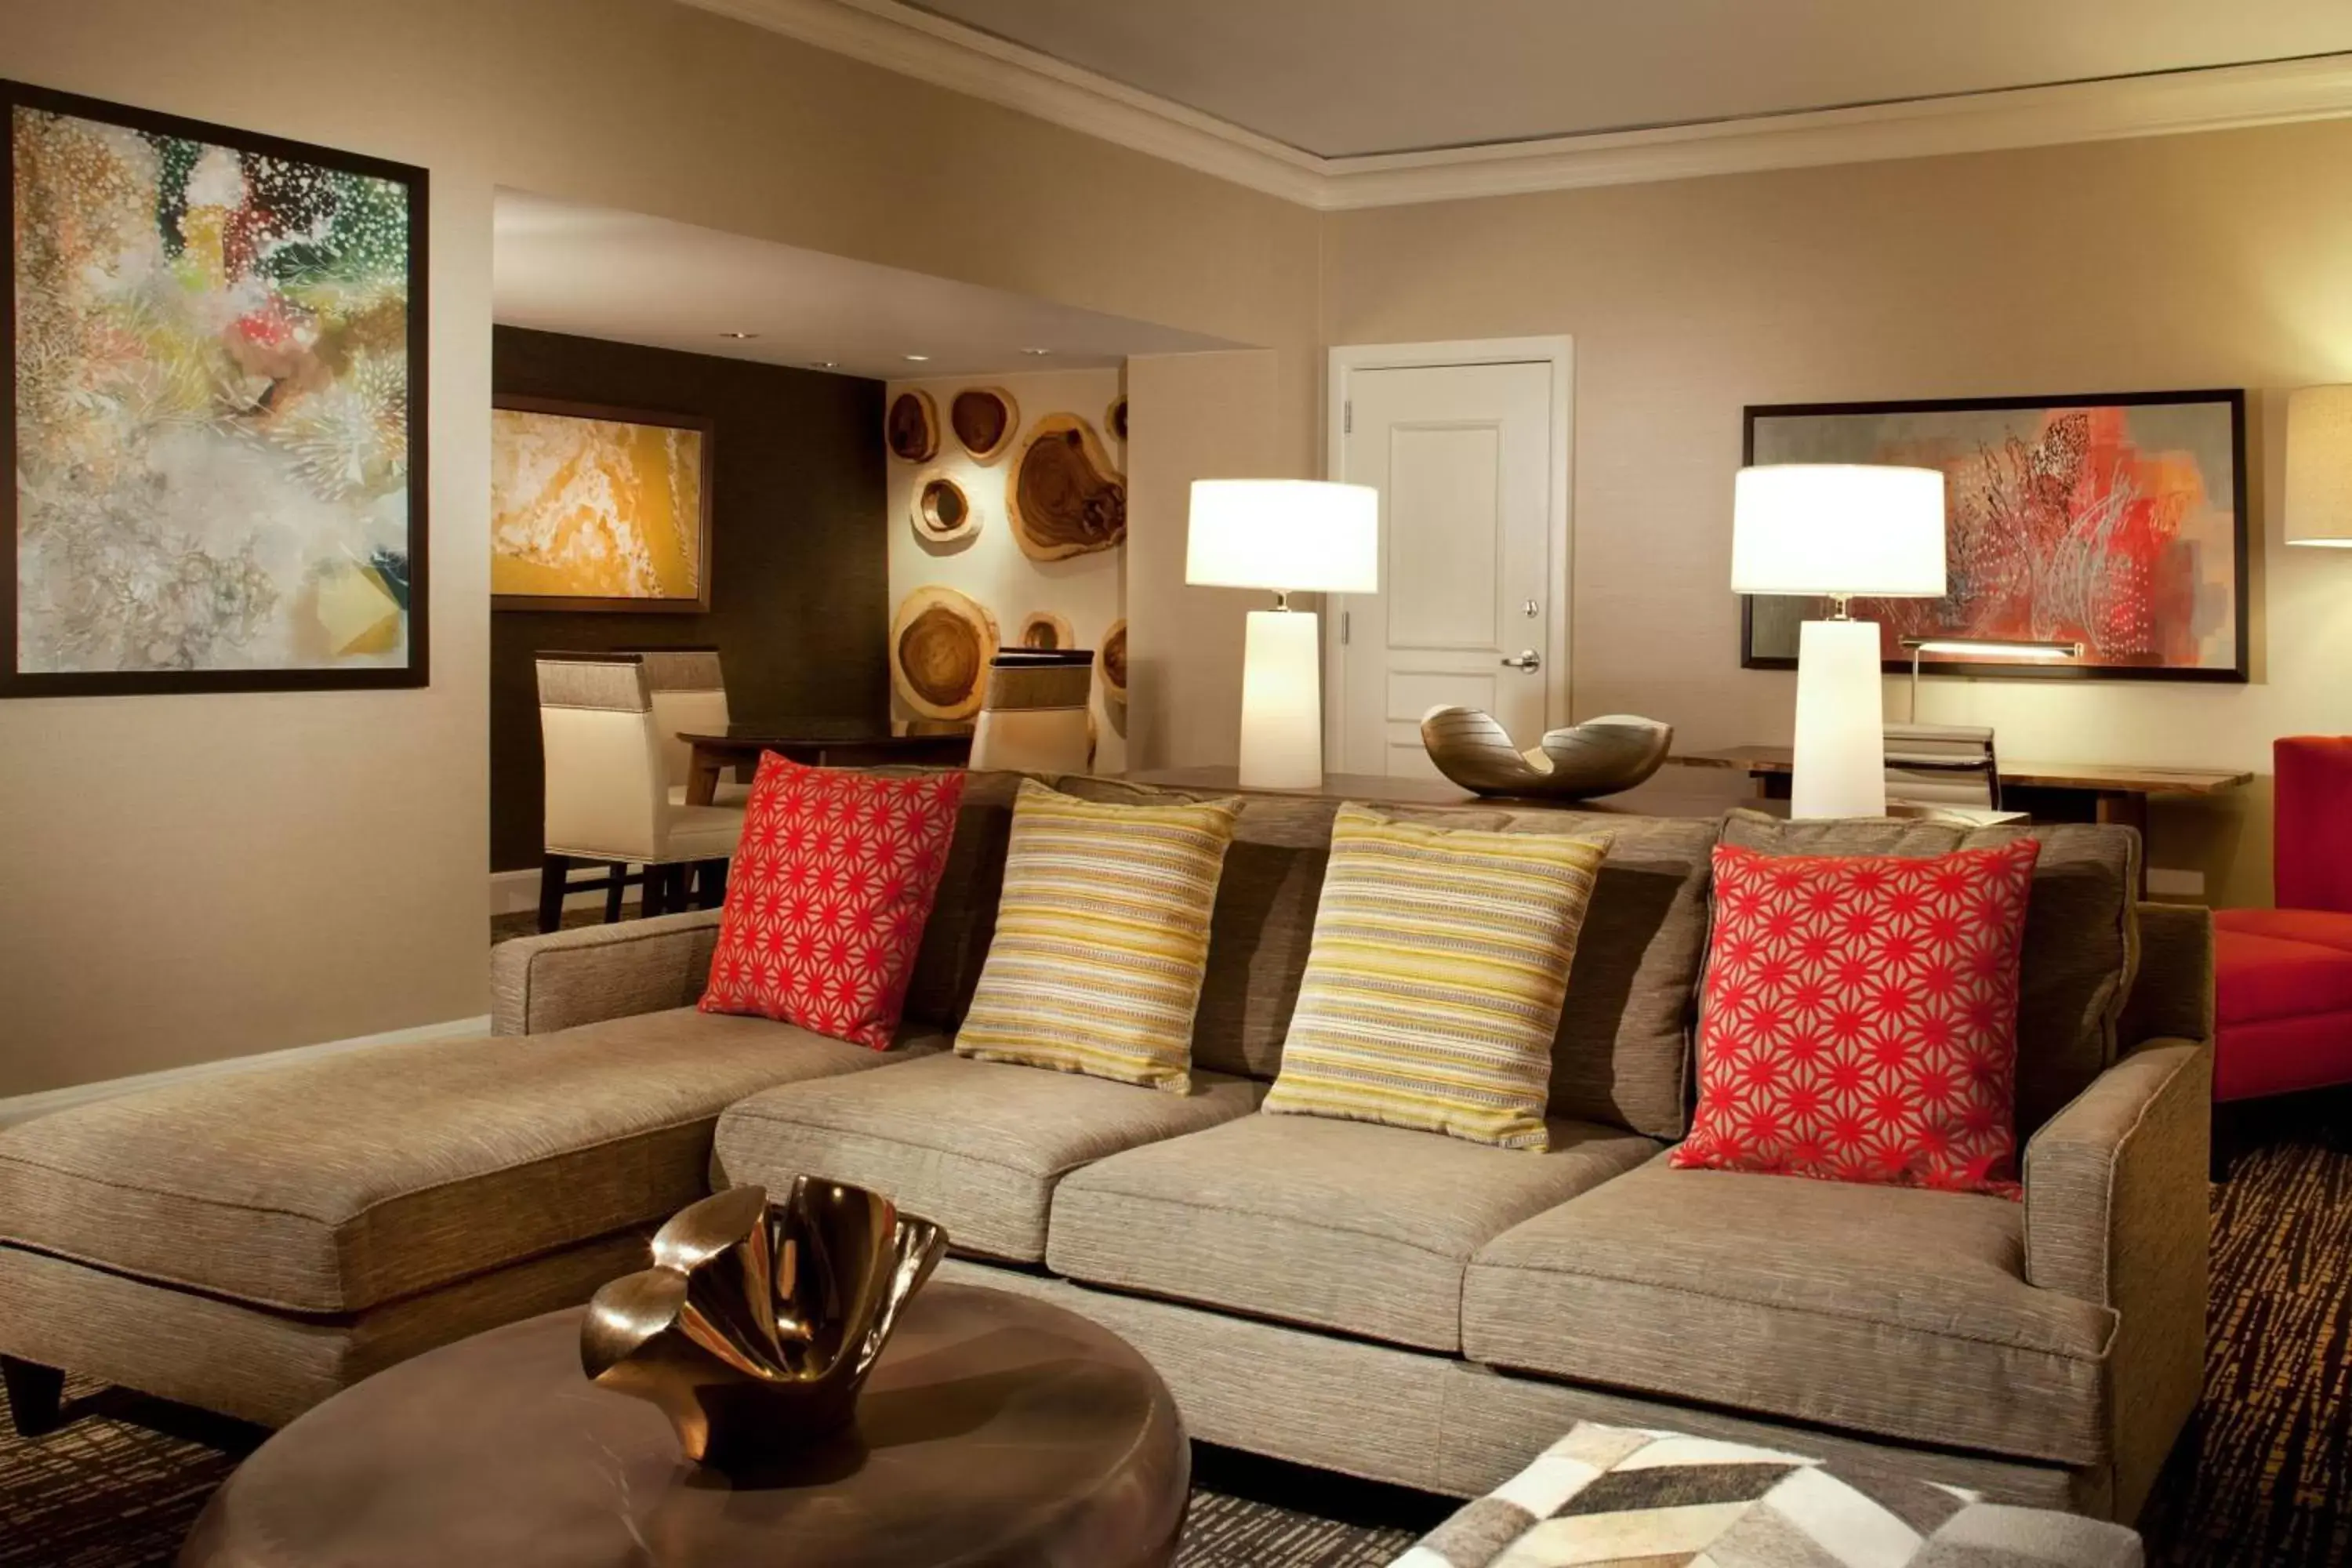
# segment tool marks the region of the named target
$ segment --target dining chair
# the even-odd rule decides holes
[[[669,647],[615,650],[637,655],[644,662],[672,804],[686,805],[692,763],[692,747],[680,737],[682,732],[723,732],[731,721],[719,653],[716,647]],[[718,786],[713,804],[740,806],[748,799],[749,784],[723,779]]]
[[[544,766],[543,860],[539,908],[541,931],[558,929],[566,895],[576,890],[602,890],[607,921],[619,919],[624,888],[640,886],[643,913],[651,916],[686,908],[692,889],[705,907],[714,907],[723,896],[724,868],[741,833],[744,813],[740,806],[679,805],[672,800],[645,657],[639,654],[551,652],[536,658]],[[603,868],[603,876],[574,884],[571,871],[578,865]]]
[[[2000,795],[1993,731],[1987,727],[1893,724],[1885,726],[1885,786],[1888,799],[1916,805],[2000,809]]]
[[[1092,763],[1088,706],[1094,661],[1091,650],[1001,649],[992,659],[974,731],[970,765],[976,769],[998,769],[1044,773],[1085,773]]]

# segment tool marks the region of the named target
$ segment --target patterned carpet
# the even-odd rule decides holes
[[[2211,1354],[2199,1429],[2175,1456],[2143,1525],[2158,1568],[2311,1568],[2352,1563],[2352,1389],[2347,1389],[2347,1344],[2352,1344],[2352,1099],[2315,1097],[2272,1123],[2216,1197]],[[130,1568],[169,1563],[180,1538],[253,1434],[186,1411],[78,1384],[70,1391],[86,1417],[38,1443],[0,1435],[0,1568]],[[1184,1568],[1368,1568],[1385,1563],[1451,1510],[1448,1502],[1202,1447],[1196,1449],[1195,1494],[1179,1563]]]

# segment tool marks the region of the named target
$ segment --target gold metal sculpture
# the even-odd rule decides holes
[[[1674,732],[1670,725],[1634,715],[1608,715],[1543,734],[1538,747],[1521,752],[1497,721],[1480,710],[1456,706],[1432,708],[1421,721],[1422,738],[1433,762],[1450,781],[1480,795],[1579,800],[1629,789],[1649,779],[1666,760]]]
[[[762,1186],[738,1186],[688,1206],[664,1225],[653,1239],[654,1267],[612,1282],[595,1293],[583,1322],[581,1351],[583,1371],[597,1384],[651,1402],[669,1418],[688,1458],[718,1466],[762,1459],[821,1440],[849,1424],[860,1392],[907,1302],[947,1250],[946,1231],[934,1222],[899,1214],[890,1199],[865,1188],[801,1176],[782,1203],[771,1204]]]

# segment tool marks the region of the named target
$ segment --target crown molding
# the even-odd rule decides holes
[[[1396,205],[1794,168],[2242,128],[2352,115],[2352,54],[2001,90],[1890,104],[1414,153],[1324,159],[1020,46],[891,0],[680,0],[690,5],[1321,211]]]
[[[1307,206],[1321,207],[1328,161],[971,28],[886,0],[681,0],[688,5],[740,20],[840,55],[1011,109],[1208,174]]]

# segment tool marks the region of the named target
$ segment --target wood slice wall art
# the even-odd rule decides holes
[[[927,462],[936,456],[940,446],[939,421],[935,405],[928,393],[919,389],[906,389],[893,398],[886,415],[886,444],[893,455],[908,462]]]
[[[1128,439],[1128,399],[1123,394],[1114,399],[1106,411],[1103,428],[1110,437],[1119,443],[1123,448]]]
[[[987,670],[998,649],[998,626],[989,611],[967,595],[945,585],[930,584],[914,589],[898,606],[891,626],[889,657],[895,691],[912,711],[925,719],[968,719],[979,710],[984,692]]]
[[[1123,542],[1127,525],[1124,478],[1112,465],[1099,437],[1081,417],[1058,413],[1041,419],[1031,431],[1007,480],[1007,518],[1023,552],[1034,560],[1051,561],[1116,547]]]
[[[943,545],[971,539],[982,526],[979,510],[960,482],[944,473],[933,472],[921,477],[915,488],[909,520],[917,537],[930,545]]]
[[[1001,457],[1011,447],[1020,430],[1020,418],[1017,402],[1010,392],[1001,387],[986,386],[961,389],[950,402],[949,423],[957,438],[974,460],[985,464]]]
[[[1066,650],[1076,647],[1070,622],[1060,615],[1046,611],[1036,611],[1027,616],[1022,624],[1018,636],[1018,646],[1024,648],[1045,650]]]
[[[1127,622],[1122,617],[1108,626],[1096,651],[1095,668],[1097,684],[1103,695],[1105,713],[1115,731],[1123,737],[1127,731],[1128,677]]]

